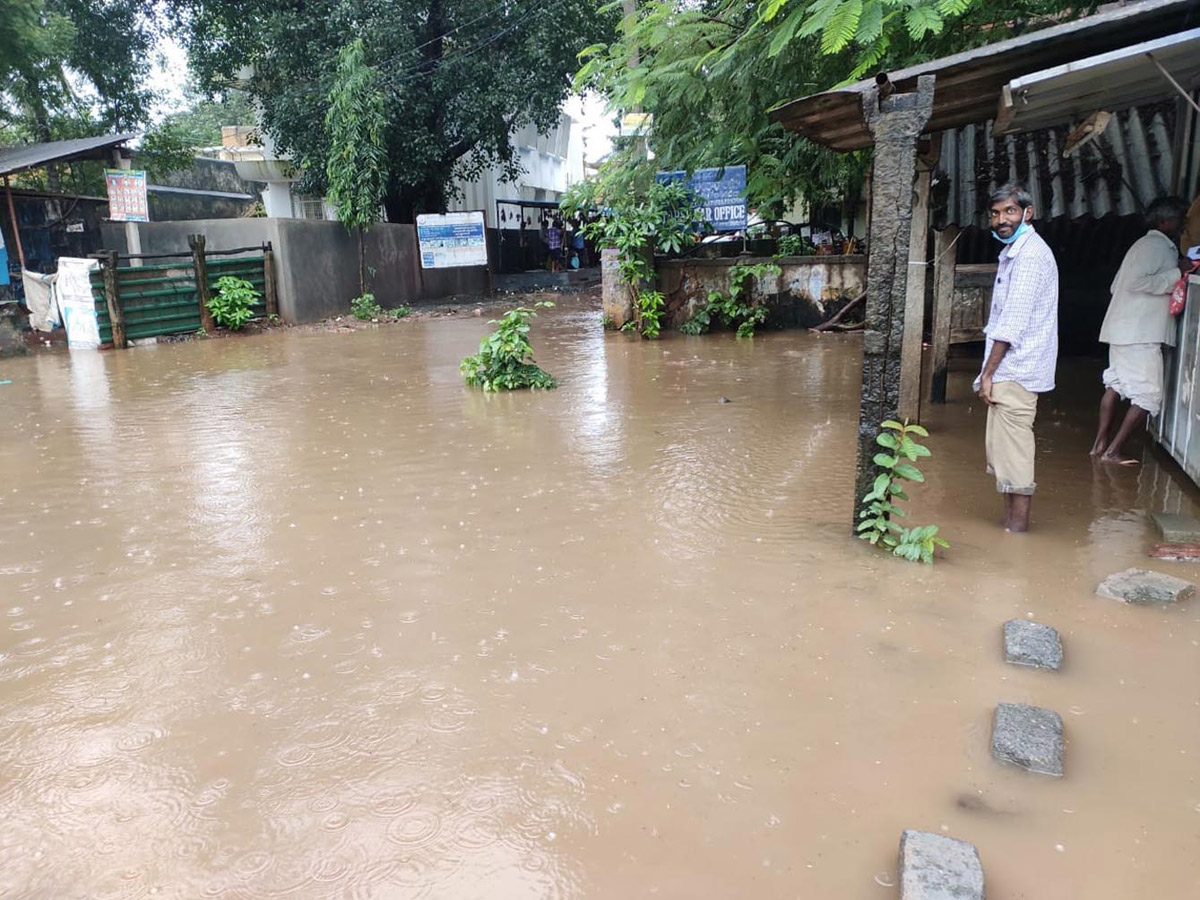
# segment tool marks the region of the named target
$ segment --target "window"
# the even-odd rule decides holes
[[[303,195],[293,195],[293,210],[296,218],[315,220],[322,220],[326,218],[323,198]]]

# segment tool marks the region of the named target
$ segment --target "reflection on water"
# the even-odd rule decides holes
[[[994,899],[1047,895],[1101,898],[1193,896],[1200,875],[1195,662],[1200,630],[1194,608],[1130,609],[1091,595],[1104,574],[1146,561],[1148,511],[1194,512],[1192,494],[1150,456],[1139,471],[1094,469],[1087,456],[1094,396],[1052,396],[1040,412],[1040,484],[1033,535],[1005,536],[994,523],[1000,504],[982,470],[983,413],[960,378],[947,407],[933,411],[929,483],[915,493],[914,522],[938,522],[955,547],[933,570],[889,561],[848,537],[859,369],[858,339],[787,332],[741,341],[725,335],[646,342],[601,332],[598,312],[568,306],[536,323],[538,360],[561,380],[558,392],[491,397],[462,387],[457,365],[488,326],[481,320],[416,322],[350,335],[293,333],[102,354],[43,356],[6,363],[0,487],[0,760],[0,893],[15,897],[788,897],[891,897],[900,829],[946,830],[980,845]],[[1068,725],[1067,777],[1056,783],[997,766],[986,755],[990,710],[1001,699],[1055,707]],[[999,663],[1000,623],[1026,614],[1060,628],[1068,666],[1056,677]],[[1083,367],[1063,383],[1087,385],[1095,374]]]

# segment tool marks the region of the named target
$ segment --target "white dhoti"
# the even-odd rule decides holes
[[[1104,386],[1113,389],[1121,398],[1129,401],[1154,417],[1161,411],[1164,373],[1163,368],[1162,347],[1161,343],[1138,343],[1134,344],[1113,344],[1109,346],[1109,366],[1102,375]]]

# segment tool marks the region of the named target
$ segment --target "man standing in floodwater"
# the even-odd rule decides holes
[[[1032,197],[1024,186],[1012,182],[993,193],[988,200],[992,234],[1002,245],[988,322],[983,367],[973,387],[988,407],[986,438],[987,471],[995,476],[997,491],[1004,495],[1006,531],[1023,532],[1028,530],[1032,496],[1036,488],[1034,473],[1035,440],[1033,431],[1038,395],[1054,389],[1058,346],[1058,269],[1053,253],[1031,225],[1035,213]]]
[[[1175,324],[1169,313],[1170,295],[1180,275],[1176,242],[1183,228],[1187,206],[1181,198],[1161,197],[1152,203],[1146,213],[1148,232],[1136,241],[1125,256],[1110,289],[1112,297],[1098,339],[1109,346],[1109,365],[1102,377],[1105,390],[1100,403],[1098,431],[1090,453],[1103,462],[1134,466],[1139,461],[1123,453],[1123,442],[1149,417],[1160,413],[1164,380],[1162,344],[1174,345]],[[1116,416],[1117,399],[1130,401],[1130,406],[1110,443],[1109,435]]]

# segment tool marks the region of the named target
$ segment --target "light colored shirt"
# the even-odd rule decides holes
[[[1001,251],[988,322],[985,328],[986,339],[984,365],[991,354],[994,343],[1000,341],[1008,343],[1009,347],[993,376],[993,383],[1011,381],[1036,394],[1054,389],[1058,346],[1058,269],[1053,253],[1047,244],[1031,227],[1016,241]],[[983,368],[975,381],[975,390],[979,389]]]
[[[1112,296],[1099,336],[1100,341],[1107,344],[1164,343],[1174,345],[1174,323],[1169,313],[1169,297],[1181,274],[1177,264],[1178,256],[1175,243],[1162,232],[1152,229],[1136,241],[1126,254],[1110,288]]]

